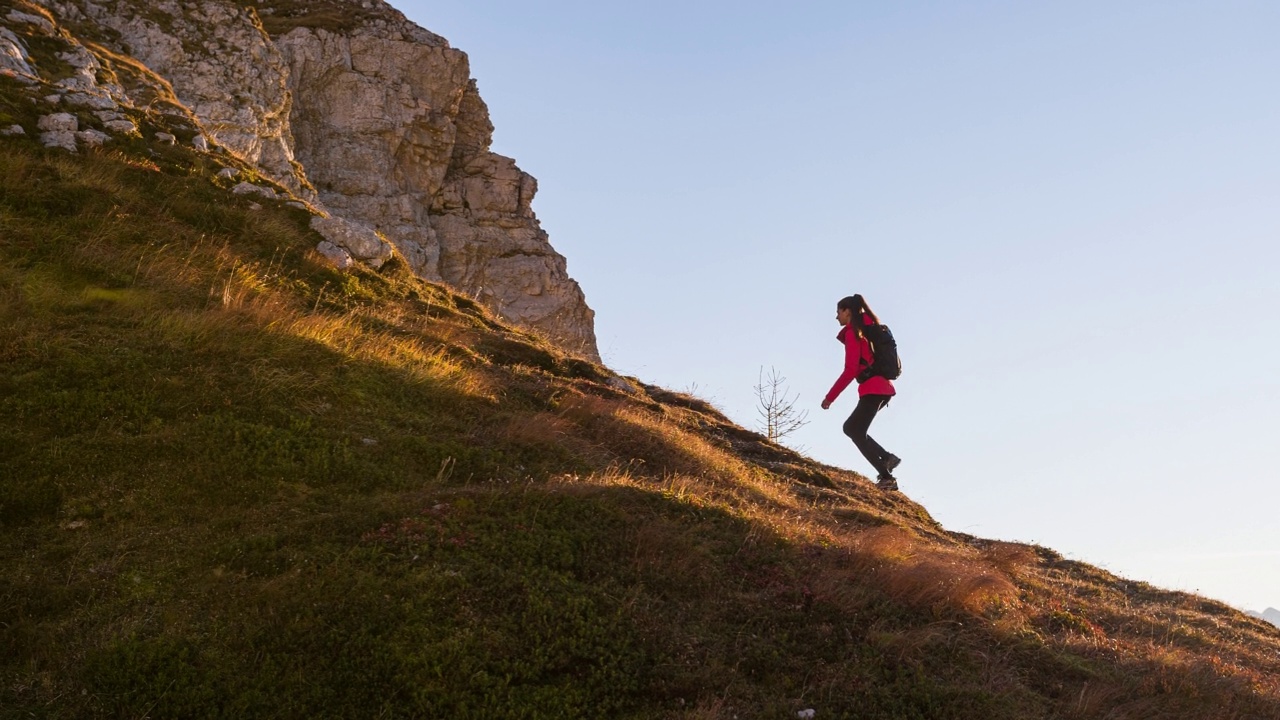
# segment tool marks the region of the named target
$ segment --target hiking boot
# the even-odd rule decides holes
[[[877,479],[876,486],[880,489],[886,491],[898,491],[898,486],[896,480],[892,475],[884,474],[880,474]]]
[[[901,464],[901,459],[895,455],[892,454],[888,454],[883,462],[885,474],[889,475]]]

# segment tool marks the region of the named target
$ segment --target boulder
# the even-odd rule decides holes
[[[258,186],[248,182],[242,182],[232,188],[232,193],[236,195],[254,195],[273,200],[278,199],[278,194],[274,189]]]
[[[111,120],[103,123],[104,128],[116,134],[131,135],[135,135],[139,134],[138,128],[132,121],[126,120]]]
[[[353,262],[352,258],[348,251],[326,240],[319,243],[316,249],[323,256],[327,259],[339,269],[345,269],[352,266]]]
[[[73,153],[77,152],[76,133],[69,131],[50,131],[41,133],[40,139],[43,145],[49,148],[61,148]]]
[[[317,216],[312,218],[310,226],[332,244],[347,249],[352,257],[366,262],[375,268],[379,267],[392,257],[394,253],[391,245],[372,227],[334,216],[326,217]]]
[[[101,147],[106,141],[110,140],[110,136],[105,133],[92,129],[88,129],[74,133],[76,139],[82,144],[88,147]]]
[[[79,128],[78,119],[74,115],[67,113],[56,113],[40,117],[38,123],[38,127],[41,131],[54,132],[76,132]]]

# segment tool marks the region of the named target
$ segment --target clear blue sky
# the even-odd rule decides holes
[[[613,369],[678,390],[694,389],[746,426],[756,422],[752,389],[761,365],[782,371],[812,420],[792,441],[823,462],[871,472],[839,427],[856,401],[851,390],[825,413],[817,405],[841,368],[833,305],[842,296],[861,291],[897,335],[905,366],[898,397],[873,426],[872,435],[901,457],[900,486],[951,530],[1045,545],[1128,577],[1201,593],[1253,611],[1280,605],[1280,151],[1280,3],[1266,1],[884,2],[651,2],[637,3],[391,0],[412,19],[466,51],[496,127],[494,148],[540,179],[534,209],[594,308],[601,353]]]

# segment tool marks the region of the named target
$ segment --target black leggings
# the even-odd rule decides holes
[[[892,396],[886,395],[865,395],[860,397],[858,403],[853,412],[843,426],[843,431],[854,443],[880,476],[887,474],[883,462],[891,455],[867,434],[869,427],[877,412],[888,404]]]

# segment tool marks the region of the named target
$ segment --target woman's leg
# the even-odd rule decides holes
[[[854,443],[863,455],[868,460],[879,475],[890,475],[883,462],[891,455],[867,434],[870,425],[879,410],[887,404],[890,396],[880,395],[866,395],[861,397],[853,412],[843,426],[843,431]]]

